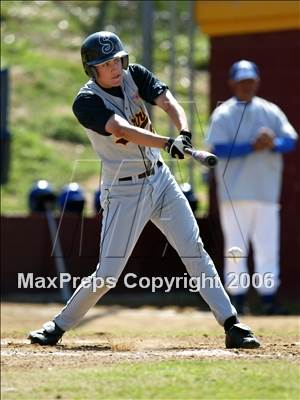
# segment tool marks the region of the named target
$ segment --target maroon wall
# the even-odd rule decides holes
[[[231,95],[227,84],[229,67],[236,61],[243,59],[254,61],[258,66],[261,72],[261,84],[258,95],[275,103],[283,110],[294,127],[300,134],[300,30],[220,37],[211,38],[211,62],[210,66],[211,78],[211,111],[215,108],[218,102],[228,99]],[[284,156],[285,164],[283,179],[281,222],[281,259],[283,290],[287,287],[296,293],[299,288],[300,268],[299,254],[300,244],[300,145],[298,140],[296,151]],[[216,202],[214,188],[212,188],[211,201],[211,212],[215,217],[216,211]]]
[[[54,256],[50,256],[52,249],[46,218],[38,214],[27,217],[1,217],[1,280],[2,294],[6,295],[14,293],[21,299],[23,294],[29,295],[39,293],[51,297],[52,289],[42,290],[25,289],[17,290],[17,272],[32,273],[36,276],[52,277],[56,276]],[[60,238],[67,272],[74,276],[82,277],[87,276],[93,272],[98,261],[98,255],[101,220],[99,217],[81,219],[81,217],[65,214],[60,227]],[[133,272],[140,276],[164,276],[168,277],[177,276],[182,276],[186,271],[178,255],[169,245],[165,251],[166,241],[165,237],[153,224],[149,223],[144,230],[123,273]],[[218,220],[214,217],[198,219],[202,239],[206,249],[216,263],[217,268],[221,274],[222,255],[221,248],[222,238]],[[294,281],[285,277],[283,281],[284,294],[290,299],[297,298],[298,293],[295,288]],[[110,293],[114,294],[129,294],[140,291],[124,288],[122,276],[116,288]]]
[[[46,219],[43,215],[36,214],[28,217],[1,217],[1,285],[3,294],[17,293],[19,298],[22,293],[29,294],[39,292],[45,294],[45,290],[17,289],[17,272],[34,273],[34,276],[52,277],[56,276],[55,267],[55,258],[51,255],[52,247]],[[65,214],[61,222],[57,218],[57,224],[60,225],[59,233],[66,269],[72,276],[81,277],[89,276],[95,269],[98,259],[101,218],[99,217],[81,219],[81,217],[73,214]],[[169,245],[165,251],[166,241],[165,237],[153,224],[149,223],[144,230],[125,269],[124,273],[133,272],[140,276],[182,276],[186,271],[178,255]],[[198,220],[203,241],[207,250],[215,260],[217,250],[220,251],[220,246],[214,241],[215,235],[207,219]],[[127,290],[122,283],[122,276],[120,282],[114,292],[119,293]],[[51,294],[53,290],[46,290]]]

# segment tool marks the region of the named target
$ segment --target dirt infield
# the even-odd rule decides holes
[[[262,342],[262,347],[255,350],[226,350],[224,344],[224,336],[222,328],[217,325],[211,313],[201,312],[195,309],[170,307],[161,309],[146,307],[135,309],[130,309],[116,306],[110,307],[95,307],[88,315],[78,328],[65,335],[62,342],[58,346],[44,348],[38,345],[30,345],[26,337],[28,331],[39,328],[41,324],[53,317],[60,309],[60,305],[41,305],[6,303],[2,305],[1,321],[2,319],[1,362],[3,370],[37,368],[53,368],[58,365],[63,368],[93,366],[97,364],[108,364],[122,362],[134,362],[176,359],[284,359],[293,362],[300,362],[299,316],[275,317],[256,317],[250,316],[243,318],[242,322],[248,323],[253,329]]]

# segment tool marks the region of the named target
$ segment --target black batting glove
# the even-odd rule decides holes
[[[180,131],[180,135],[182,135],[188,137],[190,140],[191,142],[192,137],[192,133],[190,131],[186,130],[182,130]]]
[[[184,148],[187,147],[191,148],[192,146],[190,139],[186,136],[184,135],[180,135],[175,138],[169,138],[169,139],[165,147],[165,150],[170,154],[172,158],[183,159],[184,159],[185,152],[184,154]]]

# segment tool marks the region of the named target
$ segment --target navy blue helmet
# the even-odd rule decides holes
[[[122,60],[123,69],[127,69],[129,60],[128,59],[128,53],[125,51],[122,43],[118,36],[111,32],[105,31],[101,31],[90,35],[84,41],[81,48],[81,56],[84,69],[87,75],[94,78],[95,76],[94,66],[116,58],[121,58]]]
[[[85,201],[84,193],[80,186],[75,182],[73,182],[64,186],[61,191],[58,198],[59,205],[62,212],[69,212],[80,213],[82,212],[84,207]]]
[[[30,211],[35,212],[44,212],[50,208],[54,208],[56,200],[56,195],[51,185],[47,180],[40,180],[35,182],[31,188],[29,194],[29,205]]]

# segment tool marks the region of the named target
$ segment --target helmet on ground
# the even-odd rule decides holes
[[[30,211],[35,212],[44,212],[50,208],[54,208],[56,200],[56,195],[51,185],[47,180],[40,180],[35,182],[31,188],[29,194],[29,205]]]
[[[197,211],[198,201],[192,189],[192,186],[188,183],[186,182],[182,184],[181,183],[180,187],[183,193],[187,199],[193,212]]]
[[[100,199],[101,192],[100,189],[97,189],[94,194],[94,209],[96,214],[99,214],[100,213],[102,209]]]
[[[128,65],[128,53],[125,51],[122,43],[118,36],[111,32],[105,31],[101,31],[90,35],[84,41],[81,48],[81,56],[84,69],[87,75],[93,78],[95,75],[94,70],[94,66],[116,58],[121,58],[123,67],[123,69],[127,69]]]
[[[82,213],[84,207],[85,201],[84,193],[80,186],[75,182],[73,182],[64,186],[61,191],[58,198],[59,205],[62,212]]]

